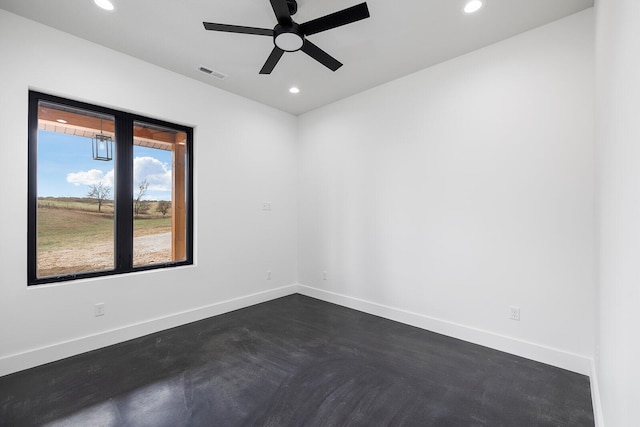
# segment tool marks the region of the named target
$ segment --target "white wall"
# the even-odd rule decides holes
[[[299,255],[299,281],[306,293],[588,374],[590,358],[593,353],[595,248],[594,241],[594,50],[592,9],[300,116]],[[521,322],[509,320],[509,305],[521,307]]]
[[[2,143],[0,230],[0,375],[97,347],[295,291],[297,256],[296,227],[297,121],[295,117],[211,87],[0,10],[0,139]],[[195,266],[27,288],[27,97],[29,88],[179,123],[195,126]],[[93,314],[93,305],[98,302],[106,303],[106,315],[97,319]],[[262,202],[272,202],[273,211],[266,213],[261,210]],[[273,280],[266,281],[266,270],[273,271]]]
[[[596,356],[597,374],[604,418],[608,426],[623,427],[638,426],[640,369],[638,363],[640,359],[640,250],[640,9],[640,3],[632,0],[597,1],[597,85],[598,115],[597,140],[599,255],[599,319],[598,338],[599,352]]]

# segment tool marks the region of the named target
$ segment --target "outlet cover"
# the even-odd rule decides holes
[[[96,303],[94,307],[94,313],[95,317],[103,316],[105,313],[105,304],[103,303]]]
[[[510,306],[510,318],[511,320],[520,321],[520,307]]]

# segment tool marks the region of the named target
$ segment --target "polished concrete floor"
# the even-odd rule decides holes
[[[297,294],[0,378],[0,426],[349,426],[515,426],[594,426],[588,377],[299,295]]]

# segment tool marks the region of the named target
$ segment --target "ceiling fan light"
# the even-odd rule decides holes
[[[466,4],[464,8],[464,12],[468,14],[470,14],[474,13],[478,11],[483,7],[485,2],[482,0],[471,0],[466,3]]]
[[[115,8],[114,4],[109,0],[94,0],[94,3],[101,8],[108,11],[113,11]]]
[[[302,37],[297,34],[289,32],[286,32],[279,34],[275,37],[274,42],[276,46],[284,51],[289,52],[294,52],[300,49],[303,45],[303,41]]]

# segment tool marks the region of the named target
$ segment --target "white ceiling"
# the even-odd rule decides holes
[[[367,0],[371,18],[310,36],[309,40],[343,63],[343,67],[334,73],[301,52],[285,53],[271,75],[259,75],[259,71],[274,47],[271,37],[206,31],[203,27],[202,21],[267,28],[273,28],[277,21],[268,0],[114,0],[116,11],[107,12],[97,8],[92,0],[0,0],[1,8],[209,84],[294,114],[300,114],[416,71],[447,60],[593,6],[593,0],[487,0],[486,6],[476,15],[466,15],[461,11],[466,0]],[[298,12],[292,19],[300,23],[358,4],[363,0],[298,0]],[[219,80],[197,70],[202,65],[228,75],[225,80]],[[292,84],[302,89],[298,95],[291,95],[287,90]]]

